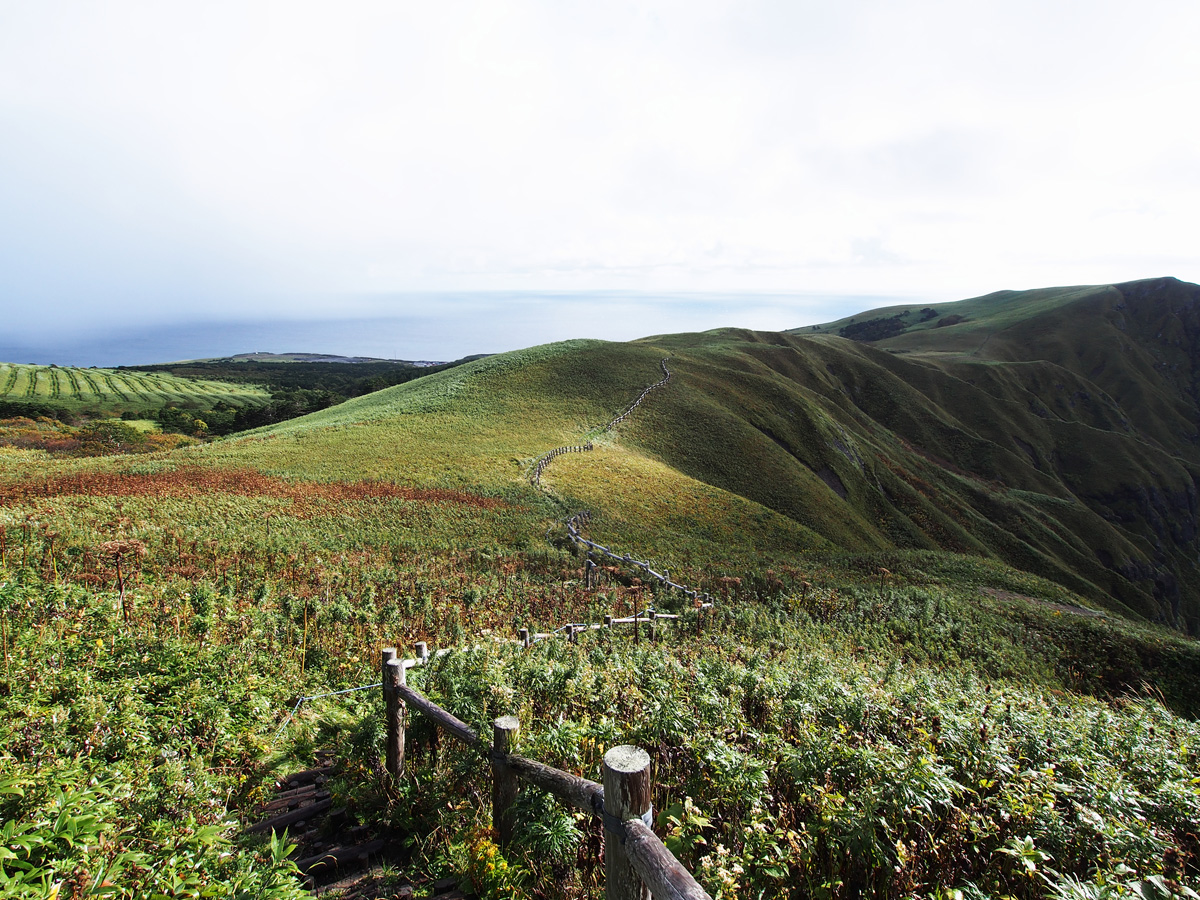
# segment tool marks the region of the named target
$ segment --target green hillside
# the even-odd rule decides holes
[[[1196,474],[1200,459],[1200,394],[1197,389],[1200,361],[1200,288],[1172,279],[1156,279],[1117,285],[1000,293],[936,307],[934,317],[914,306],[880,310],[817,328],[818,333],[871,335],[882,329],[894,332],[866,344],[889,355],[880,362],[952,419],[951,429],[977,446],[966,458],[939,450],[938,439],[909,437],[916,446],[1007,488],[1063,497],[1095,514],[1064,522],[1095,558],[1074,564],[1076,570],[1142,612],[1196,632]],[[869,415],[886,417],[886,400],[855,401]],[[1156,607],[1130,599],[1122,579],[1153,599]],[[1096,562],[1118,579],[1096,575]]]
[[[331,804],[394,848],[376,883],[340,888],[344,897],[398,897],[404,878],[456,876],[481,897],[598,897],[597,827],[531,795],[522,811],[532,834],[500,863],[489,829],[486,763],[452,750],[413,714],[410,777],[393,785],[380,775],[379,694],[379,646],[455,648],[411,680],[482,732],[498,714],[521,718],[523,753],[592,779],[603,748],[631,741],[656,758],[655,825],[714,898],[1189,898],[1200,885],[1200,643],[1196,515],[1196,286],[1163,281],[996,295],[955,304],[887,310],[787,335],[731,329],[618,343],[579,339],[480,359],[219,442],[132,457],[50,459],[31,451],[0,449],[0,874],[12,896],[301,896],[283,843],[242,836],[281,772],[309,767],[317,747],[337,755]],[[510,640],[518,627],[540,632],[651,608],[681,616],[657,645],[598,630],[525,648]],[[562,523],[587,508],[586,537],[615,551],[592,570]],[[714,599],[710,612],[653,579],[637,560]]]
[[[1160,314],[1143,307],[1187,286],[1167,284],[1157,293],[1122,303],[1118,289],[1077,289],[991,297],[954,306],[968,321],[941,329],[931,326],[894,337],[885,348],[824,334],[780,335],[731,330],[653,338],[629,344],[571,342],[483,360],[282,425],[265,438],[227,445],[215,453],[221,459],[289,475],[402,479],[433,485],[475,485],[508,497],[522,491],[524,468],[546,448],[583,439],[612,409],[652,377],[657,360],[667,355],[677,377],[647,412],[622,427],[620,442],[600,438],[600,451],[556,462],[549,483],[565,504],[595,508],[601,532],[689,560],[715,552],[698,534],[733,522],[717,550],[743,560],[749,552],[767,558],[809,551],[942,550],[994,558],[1057,582],[1100,606],[1193,632],[1200,628],[1200,571],[1197,567],[1195,475],[1200,459],[1188,436],[1200,412],[1183,388],[1187,378],[1161,359],[1175,345],[1155,346],[1149,322],[1131,336],[1106,319],[1107,310],[1136,322]],[[976,330],[970,354],[948,349],[967,327]],[[740,540],[750,518],[774,536]]]

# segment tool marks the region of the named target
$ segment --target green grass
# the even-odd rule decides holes
[[[1007,330],[1025,325],[1029,320],[1084,302],[1119,302],[1121,292],[1112,285],[1039,289],[1027,291],[999,291],[979,298],[935,304],[912,304],[876,309],[830,323],[789,331],[793,335],[838,334],[848,326],[871,320],[900,316],[905,332],[897,337],[884,339],[883,344],[893,349],[976,355],[988,352],[993,339],[1004,335]],[[955,315],[962,320],[947,327],[942,320]],[[921,311],[932,309],[937,315],[922,321]]]
[[[1192,486],[1200,464],[1193,438],[1200,407],[1176,374],[1178,347],[1164,336],[1172,316],[1188,316],[1187,285],[1162,287],[1170,313],[1150,304],[1133,306],[1117,289],[1066,290],[988,299],[975,307],[989,337],[987,354],[952,351],[946,335],[967,325],[915,330],[865,346],[822,334],[791,337],[732,331],[668,339],[681,353],[704,352],[712,375],[707,404],[718,401],[734,425],[715,431],[726,449],[703,443],[708,460],[694,460],[690,471],[782,508],[805,473],[787,476],[781,448],[813,472],[831,469],[845,485],[853,509],[898,544],[993,553],[1017,565],[1054,576],[1090,595],[1115,599],[1114,608],[1164,620],[1193,631],[1199,628]],[[681,410],[679,433],[662,436],[662,452],[679,461],[685,424],[706,414],[695,402]],[[839,423],[852,442],[822,440],[813,407]],[[881,488],[889,501],[866,515],[855,494],[877,505]],[[734,466],[721,461],[744,455],[753,447],[752,465]],[[828,452],[835,443],[854,451],[848,455]],[[728,438],[740,429],[740,447]]]
[[[335,547],[310,545],[368,517],[364,509],[287,523],[284,508],[271,519],[283,571],[258,567],[237,534],[212,529],[265,511],[210,503],[198,575],[188,580],[150,570],[167,548],[154,546],[128,591],[129,616],[120,614],[111,586],[82,587],[78,575],[47,583],[34,567],[14,568],[26,538],[11,524],[2,575],[8,657],[0,713],[6,783],[21,793],[0,797],[0,813],[32,847],[9,843],[33,883],[87,884],[113,872],[114,896],[142,896],[180,878],[197,891],[231,893],[238,883],[272,897],[294,896],[285,866],[261,842],[229,846],[237,813],[267,794],[273,770],[307,765],[313,746],[334,747],[343,764],[334,795],[356,815],[412,836],[407,872],[465,875],[486,843],[487,803],[467,798],[487,776],[480,760],[433,745],[429,725],[415,715],[409,723],[410,777],[398,791],[383,791],[374,776],[383,714],[375,691],[308,704],[282,737],[276,733],[293,696],[371,683],[379,641],[479,647],[410,674],[410,681],[481,731],[502,713],[521,718],[522,753],[594,779],[603,749],[627,741],[648,748],[657,761],[654,802],[661,832],[714,896],[918,897],[949,889],[1032,898],[1079,883],[1098,897],[1104,884],[1144,891],[1164,877],[1195,886],[1200,866],[1187,837],[1200,811],[1200,729],[1153,699],[1132,697],[1130,677],[1157,679],[1161,698],[1195,706],[1200,652],[1180,637],[1060,613],[1022,600],[995,601],[974,593],[974,580],[1070,599],[1060,589],[1004,567],[936,554],[886,558],[825,558],[807,590],[786,574],[775,581],[747,572],[722,598],[714,628],[697,637],[689,618],[659,646],[588,636],[576,647],[553,641],[526,652],[488,640],[489,611],[515,597],[558,592],[569,559],[465,558],[429,545],[392,554],[388,574],[412,586],[395,596],[377,565],[357,568],[358,584],[339,578]],[[536,803],[522,813],[535,828],[509,856],[509,878],[521,877],[532,896],[582,897],[599,875],[575,866],[593,826]],[[581,608],[558,608],[575,619],[622,606],[619,586],[587,595],[570,589]],[[321,573],[306,598],[285,554],[302,546]],[[35,525],[29,539],[43,569],[48,534]],[[893,578],[880,585],[876,563],[890,562]],[[72,845],[61,828],[80,818]]]
[[[1185,505],[1194,468],[1123,424],[1123,406],[1102,415],[1046,417],[1030,400],[1048,393],[1021,365],[1008,367],[986,382],[826,336],[803,338],[729,331],[707,335],[672,336],[635,344],[569,342],[476,361],[218,445],[194,458],[202,465],[247,466],[284,477],[320,480],[382,479],[428,488],[466,488],[536,509],[545,523],[579,506],[593,507],[606,540],[634,542],[659,558],[698,559],[711,552],[713,534],[730,559],[771,558],[834,546],[866,553],[889,548],[942,550],[993,557],[1047,577],[1112,609],[1189,628],[1200,626],[1200,575],[1188,536],[1195,516]],[[655,379],[659,358],[668,353],[677,378],[592,452],[557,459],[544,480],[555,503],[525,484],[530,465],[549,447],[583,441]],[[654,497],[688,498],[673,511],[655,508]],[[1180,595],[1163,596],[1160,586],[1173,580]]]

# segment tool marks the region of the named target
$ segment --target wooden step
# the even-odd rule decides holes
[[[255,824],[245,829],[248,834],[278,830],[296,823],[308,820],[327,811],[332,806],[332,799],[326,798]]]
[[[298,772],[281,779],[279,783],[281,788],[285,786],[291,788],[295,788],[308,783],[315,782],[318,777],[331,775],[335,770],[335,766],[331,765],[326,765]]]
[[[364,861],[370,856],[378,853],[386,846],[386,842],[380,839],[376,839],[359,845],[333,848],[301,860],[296,863],[298,868],[305,873],[311,873],[315,871],[322,871],[329,868],[339,868],[347,863]]]

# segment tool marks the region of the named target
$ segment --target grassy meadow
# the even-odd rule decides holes
[[[477,729],[504,713],[521,718],[523,753],[593,779],[606,747],[637,742],[655,759],[657,829],[714,898],[1196,897],[1200,874],[1200,651],[1136,571],[1098,563],[1095,547],[1119,560],[1156,560],[1140,525],[1113,524],[1065,476],[998,436],[1010,429],[1063,451],[1076,424],[1043,418],[993,398],[995,420],[974,411],[985,389],[959,387],[896,355],[834,338],[726,332],[619,344],[576,340],[478,360],[234,439],[135,456],[56,459],[36,450],[0,450],[0,643],[0,897],[301,897],[284,841],[237,837],[280,771],[308,768],[318,747],[336,753],[335,804],[392,836],[403,854],[383,869],[375,896],[389,897],[406,878],[456,875],[483,897],[600,897],[597,826],[528,791],[522,802],[523,838],[503,857],[491,841],[484,763],[452,749],[414,715],[408,737],[412,776],[395,786],[379,776],[383,713],[377,690],[310,702],[281,730],[296,698],[375,683],[380,645],[458,648],[410,680]],[[560,523],[581,507],[593,510],[590,538],[645,559],[719,598],[711,620],[622,567],[605,565],[592,589]],[[651,606],[682,615],[656,645],[619,633],[517,647],[516,628],[540,631]],[[1168,488],[1175,471],[1144,460],[1115,430],[1105,448],[1142,464],[1094,495],[1137,478]],[[599,430],[660,375],[664,357],[674,376],[612,433]],[[531,465],[549,448],[593,440],[594,451],[557,457],[534,487]]]

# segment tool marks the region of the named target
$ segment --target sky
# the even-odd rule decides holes
[[[780,330],[825,321],[885,303],[949,301],[1005,289],[1104,283],[1167,275],[1200,282],[1197,212],[1200,208],[1200,5],[1192,0],[978,0],[779,0],[411,2],[0,0],[0,352],[40,354],[44,362],[154,353],[153,335],[174,334],[178,359],[194,347],[360,353],[372,340],[400,359],[452,358],[571,337],[623,338],[734,325]],[[306,346],[237,346],[242,340],[272,341],[271,325]]]

